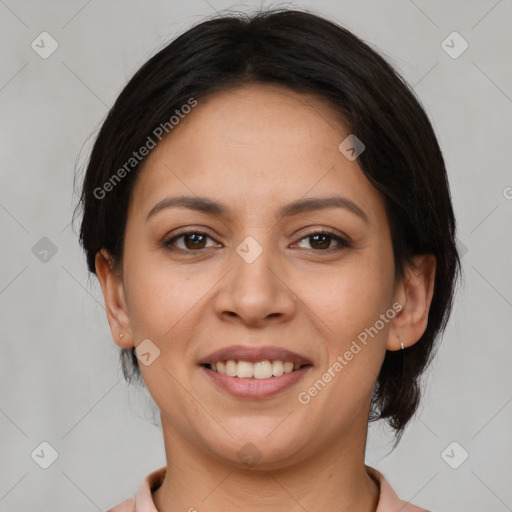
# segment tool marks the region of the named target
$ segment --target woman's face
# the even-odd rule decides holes
[[[236,462],[251,460],[270,467],[306,457],[366,430],[370,399],[386,350],[399,348],[392,320],[404,295],[394,289],[394,267],[390,232],[383,199],[361,171],[357,160],[350,160],[338,147],[349,134],[327,104],[314,96],[302,95],[278,87],[252,85],[199,99],[197,105],[149,155],[132,193],[128,216],[121,275],[115,284],[119,300],[118,309],[109,306],[109,319],[121,346],[127,348],[144,342],[138,352],[143,379],[160,410],[164,432],[212,456]],[[250,372],[264,378],[243,379],[204,367],[203,363],[231,360],[228,371]],[[309,364],[296,372],[279,374],[290,368],[272,360],[293,361],[293,356],[278,351],[289,350]],[[216,204],[216,211],[190,207],[203,201]],[[184,195],[189,205],[171,205],[169,201]],[[235,347],[242,350],[211,356],[214,352]],[[236,364],[238,360],[271,362],[257,364]],[[337,204],[328,204],[326,198],[336,198]],[[200,235],[181,236],[193,230]],[[314,208],[306,202],[315,199]]]

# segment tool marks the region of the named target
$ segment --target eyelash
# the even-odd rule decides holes
[[[333,248],[314,250],[316,249],[306,249],[307,251],[314,252],[325,252],[329,253],[333,252],[337,252],[347,248],[351,248],[352,244],[342,237],[330,231],[322,230],[317,230],[302,237],[299,241],[300,242],[308,238],[311,238],[316,235],[324,235],[338,242],[338,246]],[[205,236],[214,241],[213,237],[209,236],[207,233],[195,230],[182,232],[163,242],[163,246],[170,251],[190,253],[199,252],[207,248],[203,248],[194,250],[177,248],[171,246],[175,241],[186,236],[197,235]]]

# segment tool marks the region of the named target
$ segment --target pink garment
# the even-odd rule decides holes
[[[156,490],[162,483],[166,473],[166,467],[162,467],[146,476],[141,485],[137,493],[135,498],[130,498],[106,512],[158,512],[152,498],[152,491]],[[376,512],[430,512],[427,510],[416,506],[404,501],[400,500],[384,476],[378,471],[366,465],[367,471],[380,487],[380,496]]]

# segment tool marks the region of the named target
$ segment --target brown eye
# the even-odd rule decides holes
[[[309,243],[315,248],[324,249],[328,249],[332,240],[332,238],[327,235],[323,234],[317,234],[309,237],[312,241],[314,241]]]
[[[211,239],[211,237],[205,233],[197,231],[190,231],[186,232],[183,232],[163,242],[163,246],[171,250],[176,250],[188,252],[197,251],[206,248],[205,244],[207,239]],[[183,239],[183,247],[176,246],[176,242],[181,239]]]
[[[309,244],[311,248],[310,250],[314,250],[316,252],[327,252],[341,250],[341,249],[351,247],[351,244],[346,240],[338,235],[331,232],[325,231],[316,231],[318,232],[311,233],[301,239],[301,242],[308,239],[310,240]],[[333,240],[339,244],[334,247],[330,247]]]

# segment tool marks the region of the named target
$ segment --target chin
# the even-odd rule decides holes
[[[213,452],[223,459],[242,468],[263,470],[268,469],[277,469],[303,457],[303,448],[307,443],[303,433],[298,432],[292,433],[285,429],[278,433],[276,427],[279,423],[274,420],[272,428],[268,428],[265,422],[265,428],[255,428],[254,424],[246,429],[239,429],[236,436],[232,438],[228,436],[222,441],[218,439],[211,439],[209,443]]]

